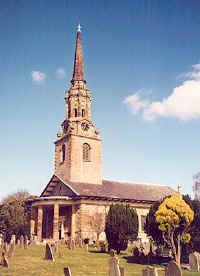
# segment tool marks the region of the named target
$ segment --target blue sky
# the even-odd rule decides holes
[[[193,183],[192,176],[200,170],[200,131],[200,38],[199,34],[200,24],[200,1],[192,0],[161,1],[155,0],[111,1],[80,1],[52,0],[44,1],[8,0],[0,2],[0,32],[1,36],[0,51],[0,123],[1,127],[0,160],[1,198],[20,189],[27,189],[30,193],[39,195],[47,183],[53,173],[54,159],[54,141],[64,116],[64,90],[69,87],[72,75],[76,30],[78,24],[82,24],[82,38],[84,53],[85,74],[88,88],[93,92],[93,118],[103,140],[103,178],[127,181],[168,185],[175,189],[181,183],[183,192],[193,195],[192,187]]]

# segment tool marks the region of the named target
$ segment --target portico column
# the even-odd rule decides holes
[[[59,219],[59,204],[55,203],[54,206],[54,211],[53,226],[53,239],[57,241],[58,239],[59,241],[59,233],[58,229]]]
[[[43,208],[42,206],[38,206],[38,216],[37,231],[37,236],[39,241],[42,241],[42,228],[43,214]]]
[[[141,217],[140,213],[138,216],[138,233],[141,233],[142,231]]]
[[[71,221],[71,238],[73,238],[74,240],[75,236],[75,207],[73,204],[72,206]]]
[[[36,233],[35,232],[35,208],[33,207],[31,207],[31,214],[30,227],[30,231],[31,237],[32,239],[32,234]]]

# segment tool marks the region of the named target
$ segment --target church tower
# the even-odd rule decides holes
[[[84,74],[83,56],[80,25],[79,25],[77,30],[75,55],[73,73],[70,89],[65,91],[65,107],[66,105],[65,119],[61,125],[62,131],[57,134],[57,139],[55,142],[55,174],[65,181],[95,184],[102,184],[102,172],[101,149],[101,138],[98,136],[99,132],[95,128],[94,124],[91,117],[91,91],[87,89]]]

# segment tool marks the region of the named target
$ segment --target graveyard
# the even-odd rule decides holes
[[[64,268],[69,267],[71,272],[71,276],[93,276],[91,275],[104,276],[109,275],[109,263],[110,255],[107,253],[101,253],[99,249],[91,246],[89,246],[88,253],[85,248],[80,248],[77,246],[72,250],[65,245],[59,244],[58,247],[53,246],[50,250],[53,256],[53,259],[49,258],[44,244],[38,245],[31,245],[27,247],[23,247],[19,244],[14,247],[12,254],[7,254],[7,259],[8,267],[0,266],[0,275],[7,276],[19,276],[23,275],[30,276],[64,276]],[[147,268],[147,264],[139,264],[132,262],[132,247],[130,247],[125,251],[121,251],[120,255],[116,255],[119,260],[119,266],[124,268],[124,276],[140,276],[144,275],[142,271]],[[158,276],[165,276],[165,265],[164,263],[160,265],[151,265],[157,268]],[[199,272],[195,272],[182,269],[182,276],[195,276],[199,275]],[[146,275],[153,275],[155,274],[144,274]]]

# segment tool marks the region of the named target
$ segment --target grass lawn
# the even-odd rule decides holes
[[[108,276],[108,262],[109,256],[108,254],[100,253],[93,251],[87,253],[84,249],[77,248],[73,251],[66,248],[66,246],[59,245],[59,253],[54,253],[55,262],[44,259],[45,246],[40,246],[31,246],[27,249],[23,249],[16,247],[13,257],[9,259],[9,268],[5,268],[0,265],[0,275],[3,276],[64,276],[63,268],[69,266],[71,271],[72,276],[90,276],[94,275],[101,276]],[[120,266],[125,267],[125,276],[142,276],[142,269],[146,267],[146,265],[135,264],[133,263],[128,263],[124,257],[130,256],[127,250],[119,256],[120,260]],[[183,276],[196,276],[200,274],[196,272],[189,272],[185,270],[183,272]],[[164,276],[164,272],[159,271],[159,276]]]

